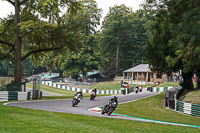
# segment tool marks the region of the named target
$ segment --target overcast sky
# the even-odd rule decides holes
[[[102,16],[105,17],[109,10],[109,7],[113,7],[115,5],[125,4],[128,7],[132,7],[133,11],[135,11],[139,9],[140,8],[139,5],[143,3],[142,2],[145,0],[96,0],[98,4],[98,7],[103,9],[103,13]],[[0,18],[5,17],[9,14],[11,13],[9,12],[14,12],[14,7],[6,1],[4,1],[0,0]]]
[[[109,11],[109,7],[113,7],[115,5],[119,5],[124,4],[128,7],[131,7],[133,10],[134,11],[138,10],[140,7],[139,5],[143,3],[142,2],[145,0],[96,0],[98,5],[98,7],[103,9],[103,13],[102,15],[104,18]]]

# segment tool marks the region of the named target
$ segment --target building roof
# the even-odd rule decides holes
[[[142,64],[138,65],[129,69],[128,69],[123,72],[146,72],[150,71],[149,64]]]

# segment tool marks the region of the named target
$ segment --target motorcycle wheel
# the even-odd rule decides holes
[[[91,95],[90,100],[94,100],[94,97],[92,96]]]
[[[101,114],[103,114],[104,116],[105,113],[102,108]]]
[[[75,106],[76,105],[76,101],[77,100],[73,99],[72,104],[72,106]]]
[[[110,115],[111,115],[114,110],[114,108],[110,108],[110,109],[107,114]]]

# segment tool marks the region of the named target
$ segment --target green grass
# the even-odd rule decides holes
[[[135,101],[121,105],[118,106],[120,107],[116,109],[115,113],[125,114],[126,115],[143,118],[156,120],[163,121],[178,123],[185,124],[189,124],[196,125],[200,126],[200,118],[199,118],[192,116],[186,115],[172,111],[173,110],[165,109],[165,108],[161,106],[161,99],[164,95],[164,93],[161,93],[161,94],[143,99],[136,101]]]
[[[41,83],[41,91],[47,92],[60,95],[61,96],[43,96],[43,100],[47,100],[60,99],[70,99],[74,97],[74,95],[76,92],[66,90],[53,87],[45,85],[42,85]],[[83,93],[84,98],[85,97],[89,97],[91,95],[88,93]],[[30,84],[26,84],[27,89],[28,88],[32,88],[32,84],[28,83]],[[109,95],[100,94],[97,96],[107,96]]]
[[[153,123],[148,123],[140,122],[125,120],[115,119],[103,118],[91,116],[76,115],[67,113],[59,113],[53,112],[43,111],[28,109],[24,109],[16,107],[4,106],[0,102],[0,129],[1,133],[56,133],[54,132],[63,133],[73,132],[94,133],[92,132],[99,133],[116,133],[133,132],[152,133],[157,132],[164,133],[162,132],[169,133],[173,132],[178,133],[186,133],[188,132],[195,133],[199,132],[199,129],[194,128],[174,126],[157,124]]]
[[[66,90],[53,87],[41,84],[41,91],[47,92],[60,95],[63,96],[67,96],[72,95],[76,92]],[[32,88],[33,85],[31,84],[27,84],[26,87],[28,88]]]
[[[121,86],[121,83],[111,82],[101,82],[99,83],[95,84],[97,85],[90,86],[90,89],[94,89],[95,86],[98,90],[120,90]],[[143,85],[143,88],[146,88],[147,86],[148,85]],[[137,84],[133,84],[134,88],[136,85]],[[129,85],[131,86],[130,83]]]
[[[164,82],[164,83],[157,86],[155,87],[160,87],[173,86],[180,86],[179,83],[180,82]]]
[[[195,104],[200,104],[200,90],[194,90],[196,91],[192,91],[188,93],[182,101],[185,102],[189,102]]]

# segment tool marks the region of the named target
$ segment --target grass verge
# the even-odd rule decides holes
[[[121,83],[111,82],[101,82],[97,84],[89,87],[92,89],[95,87],[99,90],[120,90],[121,86]],[[143,88],[146,88],[147,86],[148,85],[143,85]],[[133,84],[134,88],[137,84]],[[130,83],[129,85],[131,86]],[[139,84],[138,85],[139,87]]]
[[[74,95],[76,92],[66,90],[53,87],[45,85],[41,85],[41,91],[42,91],[46,92],[61,95],[59,96],[43,96],[43,100],[47,100],[62,99],[70,99],[74,97]],[[86,97],[90,97],[90,94],[86,93],[83,93],[83,96]],[[32,84],[27,84],[26,87],[28,88],[32,88]],[[109,95],[100,94],[98,95],[96,96],[107,96]]]
[[[200,126],[200,118],[199,118],[192,116],[186,115],[172,111],[173,110],[165,109],[165,108],[161,106],[161,99],[164,95],[164,93],[161,93],[161,94],[143,99],[136,101],[131,102],[120,105],[119,108],[116,109],[115,113],[125,114],[126,115],[143,118],[156,120],[170,122],[185,124],[189,124],[196,125]]]
[[[160,87],[173,86],[180,86],[179,83],[180,82],[164,82],[164,83],[157,86],[155,87]]]
[[[182,101],[185,102],[189,102],[195,104],[200,104],[200,90],[194,90],[196,91],[192,91],[188,93]]]
[[[51,133],[57,132],[61,133],[70,132],[79,132],[88,133],[92,132],[101,133],[114,133],[135,132],[152,133],[159,132],[164,133],[162,132],[169,133],[174,132],[179,133],[190,132],[195,133],[199,132],[199,129],[194,128],[174,126],[157,124],[153,123],[146,123],[126,120],[114,119],[104,118],[89,116],[77,115],[66,113],[57,113],[53,112],[43,111],[13,107],[8,106],[4,106],[0,102],[0,129],[1,133],[31,133]]]

